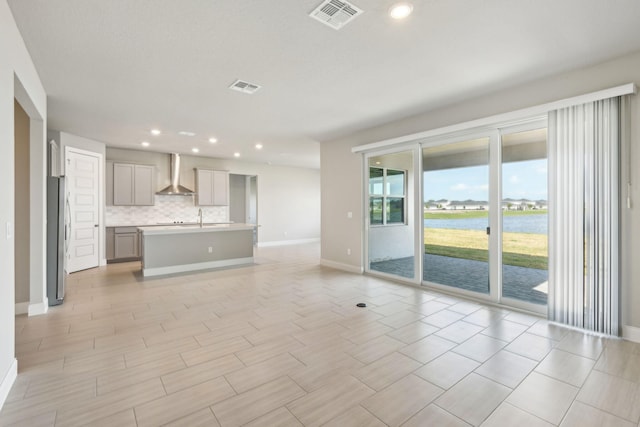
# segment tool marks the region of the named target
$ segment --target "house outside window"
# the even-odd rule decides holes
[[[369,200],[370,224],[377,226],[406,224],[406,190],[407,186],[406,181],[407,171],[386,168],[374,167],[370,167],[369,172]]]

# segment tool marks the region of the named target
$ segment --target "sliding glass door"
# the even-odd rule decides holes
[[[543,128],[516,132],[503,132],[501,137],[502,169],[502,296],[505,301],[509,299],[545,307],[547,303],[548,257],[547,130]]]
[[[490,129],[472,135],[425,141],[411,149],[395,152],[368,154],[366,158],[367,256],[366,271],[534,311],[545,311],[547,302],[548,251],[547,210],[547,141],[546,120],[540,120],[501,129]]]
[[[490,291],[489,263],[490,259],[488,231],[490,206],[489,201],[489,146],[490,138],[485,137],[424,148],[422,152],[423,162],[423,190],[424,198],[423,221],[424,225],[423,280],[428,283],[442,285],[488,295]]]

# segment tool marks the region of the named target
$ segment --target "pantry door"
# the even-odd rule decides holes
[[[65,174],[67,187],[65,216],[66,236],[66,246],[65,269],[69,273],[99,266],[100,260],[100,166],[101,159],[99,154],[67,147],[65,154]]]

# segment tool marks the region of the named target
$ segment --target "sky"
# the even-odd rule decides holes
[[[424,200],[465,200],[488,201],[489,197],[488,190],[488,165],[427,172],[424,173]],[[547,200],[547,159],[507,163],[503,164],[502,174],[503,198],[538,200]]]

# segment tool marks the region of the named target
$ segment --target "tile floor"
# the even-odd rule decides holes
[[[20,373],[0,415],[1,426],[242,426],[513,426],[638,426],[640,418],[640,344],[588,335],[553,325],[537,317],[491,307],[366,276],[350,274],[318,266],[318,245],[258,249],[255,266],[170,277],[142,279],[138,263],[117,264],[70,275],[66,302],[42,317],[16,317],[16,349]],[[357,302],[367,302],[368,308],[355,308]]]

